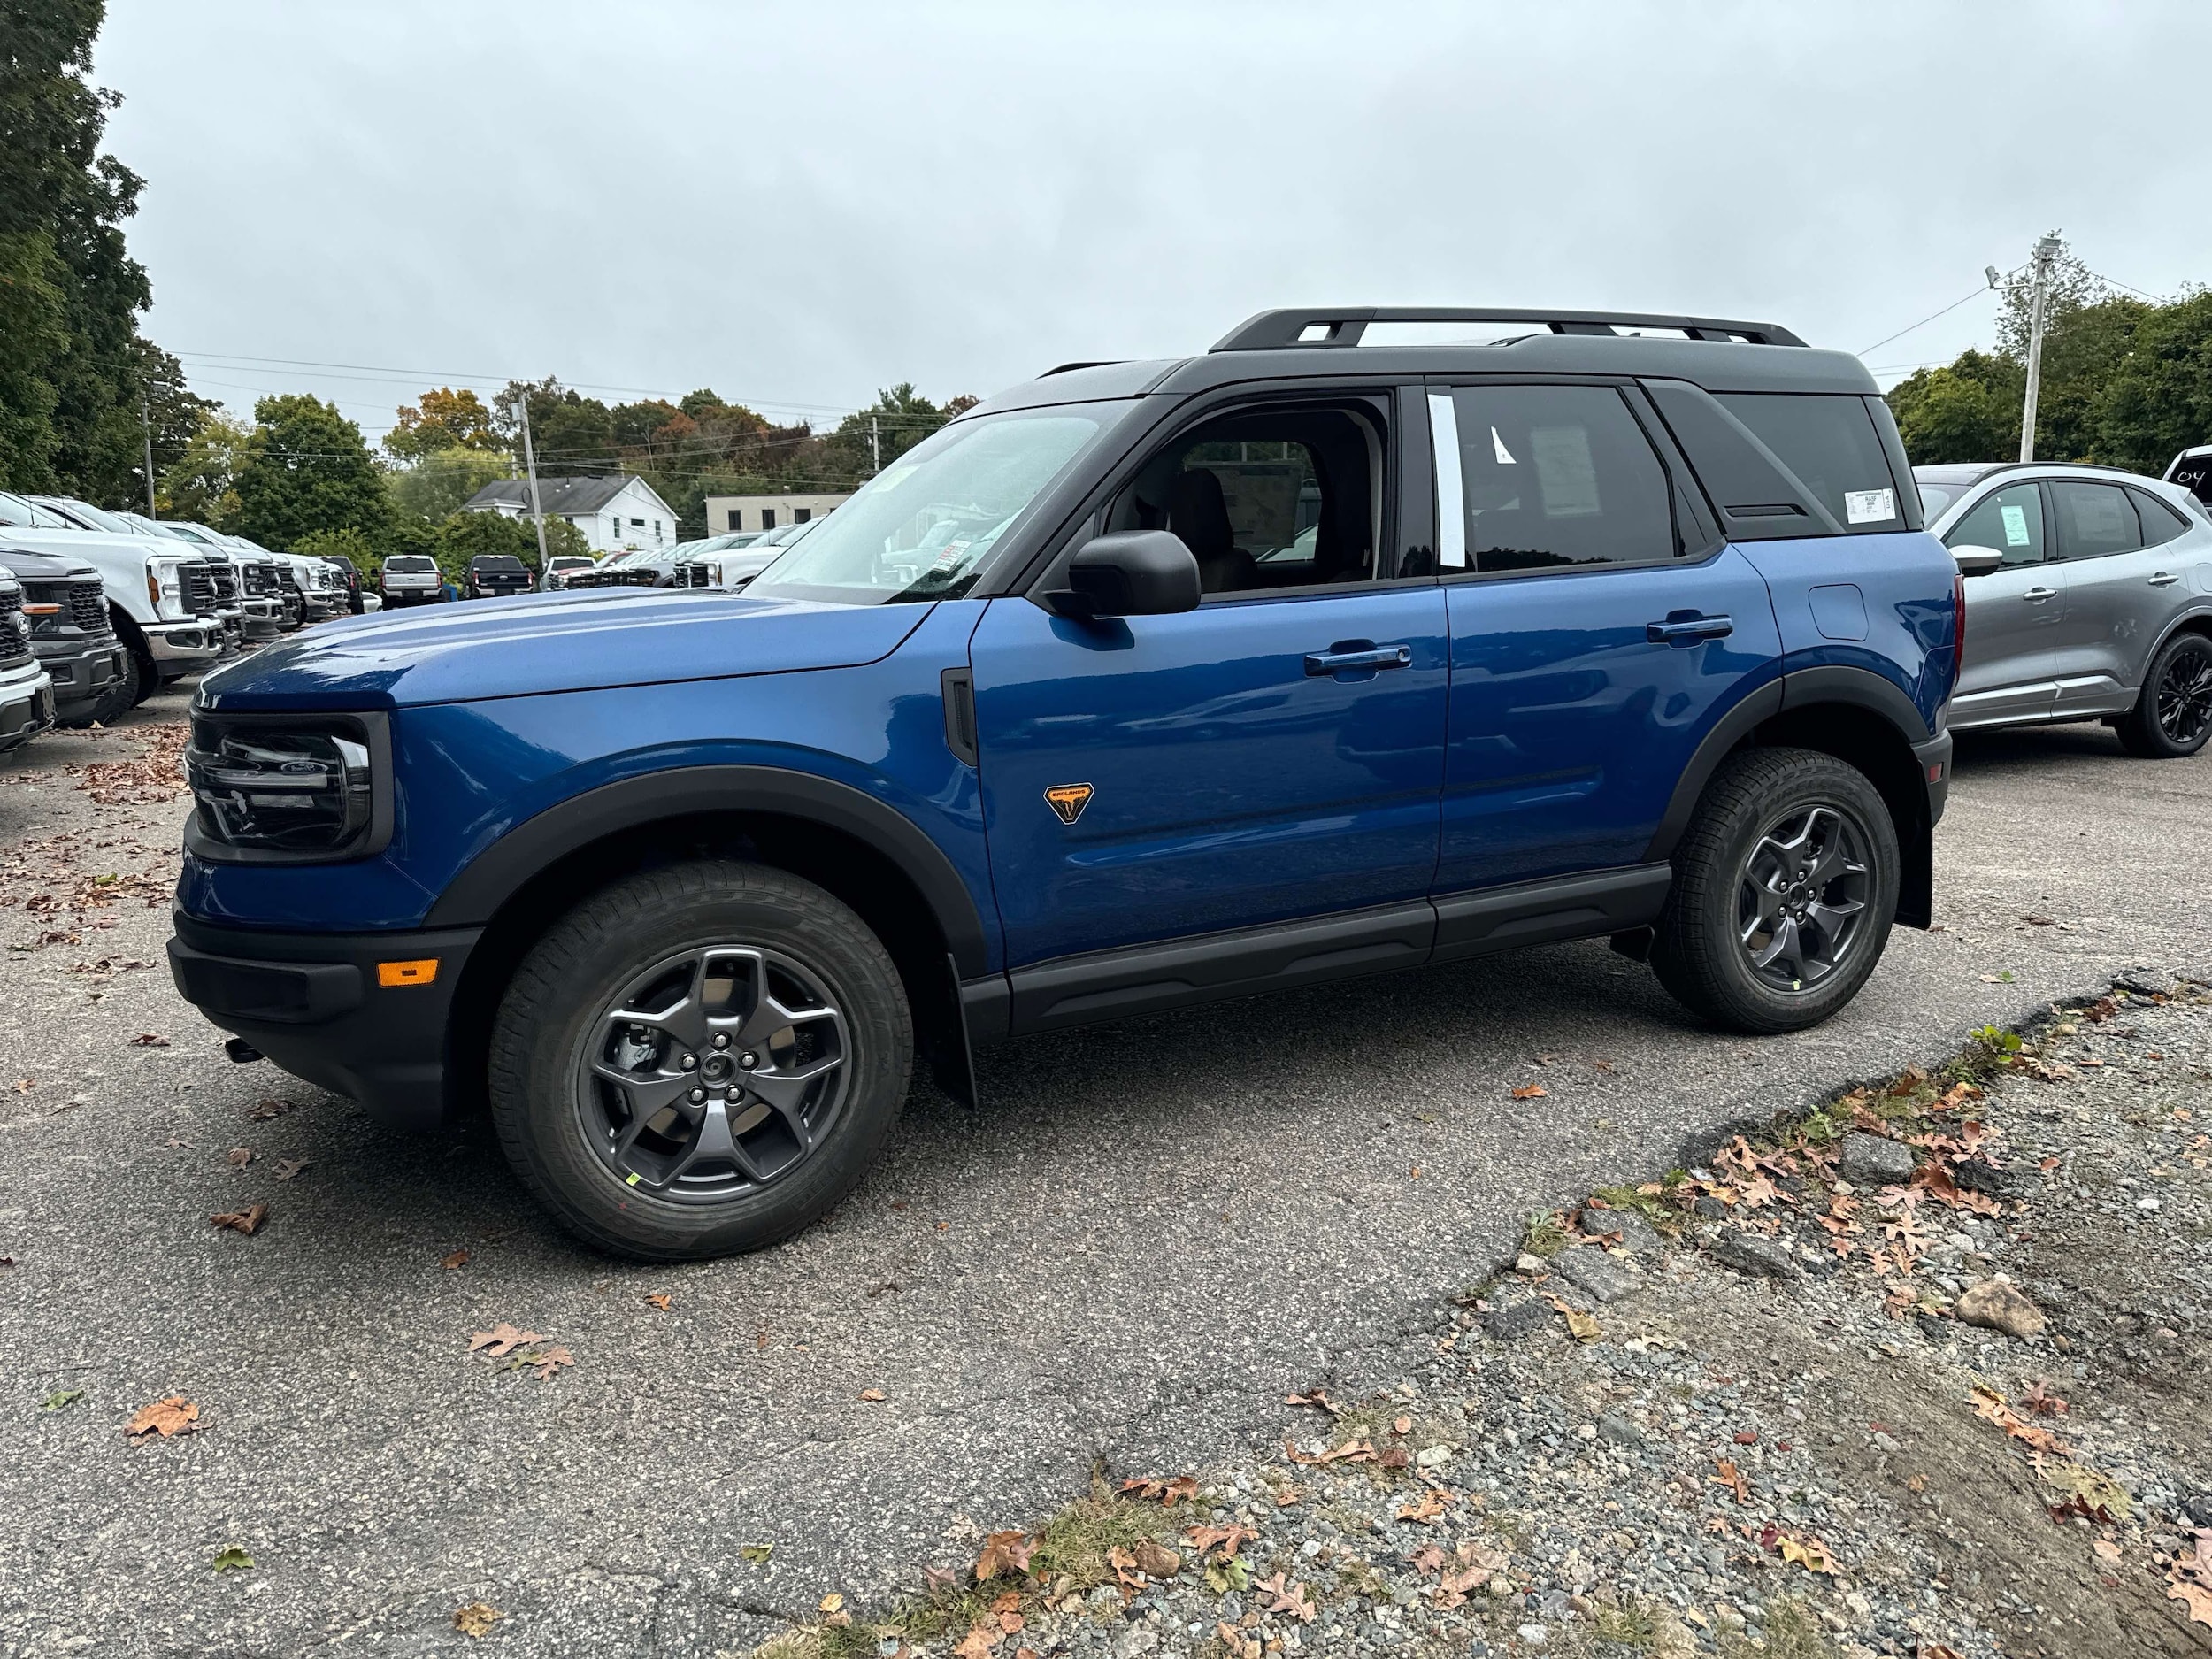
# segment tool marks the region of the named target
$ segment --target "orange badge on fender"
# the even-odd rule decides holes
[[[1094,792],[1093,786],[1087,782],[1048,787],[1044,792],[1046,801],[1064,826],[1073,826],[1080,817]]]

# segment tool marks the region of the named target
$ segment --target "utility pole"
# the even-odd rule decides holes
[[[526,396],[518,396],[510,405],[521,428],[529,495],[542,572],[548,558],[546,534],[527,413]]]
[[[2019,461],[2025,463],[2033,461],[2039,386],[2050,281],[2060,244],[2055,234],[2047,234],[2038,242],[2032,259],[2030,334],[2019,455]]]
[[[157,518],[155,494],[155,483],[149,404],[148,398],[142,395],[142,425],[144,439],[144,472],[149,518]]]
[[[878,415],[871,413],[870,432],[872,459],[872,476],[880,471],[879,424]]]

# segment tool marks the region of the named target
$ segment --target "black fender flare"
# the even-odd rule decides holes
[[[1784,680],[1777,679],[1754,689],[1722,715],[1698,746],[1678,781],[1653,837],[1639,863],[1653,864],[1669,861],[1707,787],[1722,760],[1760,725],[1783,710],[1785,698]]]
[[[525,884],[557,861],[608,836],[674,818],[726,812],[769,813],[817,823],[850,834],[881,853],[908,878],[933,912],[962,979],[987,972],[985,933],[975,902],[951,861],[926,833],[895,809],[853,787],[806,772],[753,764],[673,767],[608,783],[564,801],[513,826],[463,867],[434,902],[422,925],[428,929],[485,926]]]

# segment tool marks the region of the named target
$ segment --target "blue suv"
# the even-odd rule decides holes
[[[1863,365],[1764,323],[1608,314],[1363,309],[1263,312],[1191,360],[1069,365],[992,399],[897,459],[740,594],[635,588],[541,595],[331,624],[207,677],[196,695],[188,767],[195,794],[170,950],[176,983],[234,1041],[401,1125],[429,1127],[484,1099],[517,1173],[571,1230],[607,1250],[672,1260],[766,1246],[818,1217],[858,1179],[900,1112],[918,1053],[949,1094],[972,1101],[972,1045],[1193,1003],[1602,934],[1714,1024],[1763,1033],[1809,1026],[1841,1007],[1874,972],[1893,921],[1925,926],[1962,617],[1955,564],[1931,534],[1893,422]],[[1486,325],[1488,343],[1385,343],[1404,323]]]

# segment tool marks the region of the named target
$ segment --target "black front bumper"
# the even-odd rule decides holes
[[[218,1026],[242,1037],[288,1072],[360,1102],[376,1119],[397,1128],[433,1130],[448,1118],[449,1017],[464,968],[482,930],[331,934],[265,932],[215,926],[174,912],[168,956],[178,991]],[[437,961],[431,982],[380,986],[380,963]]]
[[[111,634],[104,637],[67,639],[51,643],[35,635],[32,642],[39,662],[51,677],[56,718],[65,723],[90,713],[124,675],[124,646]]]

